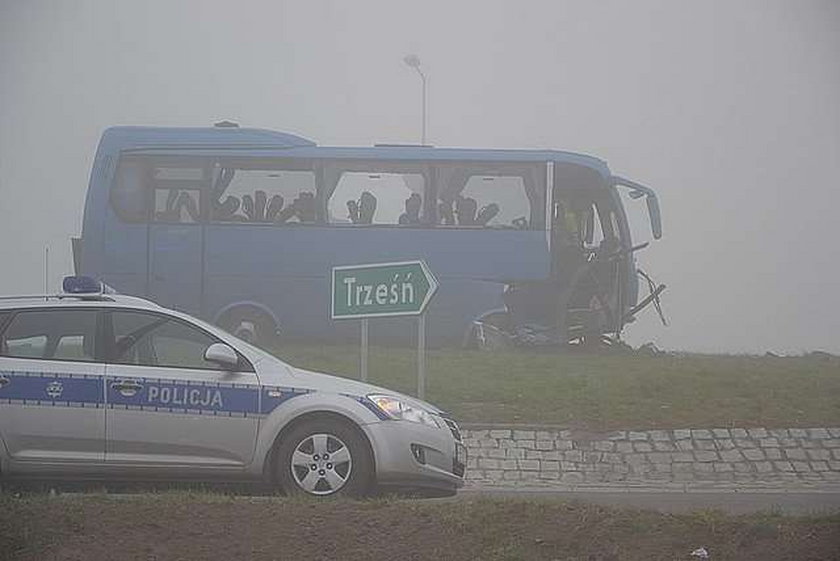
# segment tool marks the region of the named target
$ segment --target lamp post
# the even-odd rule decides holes
[[[420,67],[420,60],[418,56],[414,54],[409,54],[403,58],[406,65],[415,69],[420,76],[422,81],[422,125],[421,144],[426,145],[426,77]]]

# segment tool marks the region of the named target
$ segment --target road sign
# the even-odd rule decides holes
[[[437,281],[423,260],[402,262],[370,264],[336,267],[332,268],[332,298],[331,315],[332,319],[364,319],[369,318],[420,315],[424,312],[439,285]]]

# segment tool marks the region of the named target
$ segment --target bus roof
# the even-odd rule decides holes
[[[446,148],[423,145],[380,144],[369,147],[339,147],[319,146],[311,140],[292,134],[262,129],[230,127],[216,127],[194,128],[121,126],[107,129],[103,134],[100,148],[111,154],[123,152],[164,155],[231,156],[233,152],[242,157],[351,160],[435,161],[562,162],[578,164],[595,169],[605,175],[609,175],[606,163],[598,158],[578,153],[553,150]]]

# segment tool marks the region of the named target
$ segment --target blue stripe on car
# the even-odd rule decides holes
[[[0,387],[0,403],[19,404],[25,406],[80,406],[107,407],[113,409],[131,409],[163,413],[184,413],[214,415],[257,416],[268,415],[276,408],[290,399],[311,393],[312,390],[286,387],[176,380],[153,378],[70,374],[0,371],[0,376],[8,381]]]
[[[185,381],[165,379],[147,378],[108,377],[106,382],[108,390],[108,405],[111,409],[119,407],[149,409],[160,412],[186,412],[215,415],[222,414],[232,414],[253,415],[258,413],[259,387],[241,384],[207,383],[195,381]],[[139,387],[135,390],[122,390],[113,386],[122,382],[129,384],[136,383]]]
[[[0,376],[9,381],[0,387],[0,403],[5,402],[9,403],[21,401],[25,404],[52,406],[59,406],[78,405],[99,407],[104,404],[101,376],[77,374],[61,374],[1,371]]]
[[[292,398],[311,393],[311,390],[279,387],[262,386],[261,414],[269,414],[278,406]]]

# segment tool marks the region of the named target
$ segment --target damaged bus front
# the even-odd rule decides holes
[[[628,189],[629,199],[645,199],[652,238],[659,239],[662,235],[661,213],[656,193],[646,186],[608,173],[606,167],[556,161],[548,163],[547,227],[551,272],[548,279],[514,280],[504,287],[503,307],[483,313],[474,323],[467,341],[484,349],[512,344],[530,346],[575,344],[589,346],[610,345],[618,341],[626,324],[632,322],[641,310],[653,304],[663,324],[665,320],[658,297],[666,289],[664,284],[657,285],[649,275],[637,267],[635,253],[649,246],[648,241],[633,240],[619,189]],[[647,293],[640,298],[640,279]]]

